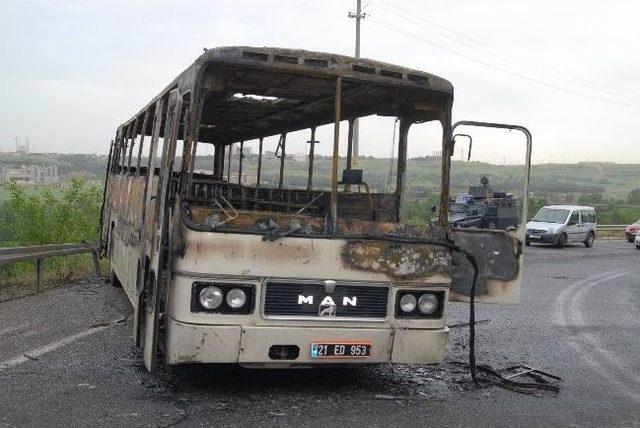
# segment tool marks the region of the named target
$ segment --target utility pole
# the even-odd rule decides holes
[[[360,29],[361,19],[365,18],[366,14],[362,13],[361,0],[357,0],[357,4],[356,13],[349,12],[348,17],[351,18],[355,18],[356,22],[355,47],[355,59],[360,58]],[[359,152],[359,122],[356,118],[353,125],[353,155],[352,159],[357,159]]]

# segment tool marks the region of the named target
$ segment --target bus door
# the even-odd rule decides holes
[[[487,187],[487,198],[476,199],[475,203],[501,207],[511,203],[519,204],[521,210],[518,223],[510,227],[499,228],[490,222],[486,224],[480,221],[476,227],[448,227],[448,234],[460,248],[473,255],[478,265],[478,277],[475,288],[475,300],[487,303],[519,303],[523,264],[523,253],[526,231],[528,204],[528,192],[531,160],[532,138],[530,133],[524,126],[470,121],[461,121],[453,125],[451,142],[448,153],[450,165],[452,156],[455,152],[456,137],[467,137],[469,154],[470,156],[472,146],[473,136],[469,134],[455,134],[457,127],[479,127],[521,131],[526,136],[526,148],[523,171],[523,187],[520,202],[514,199],[510,200],[510,189],[490,190],[489,183],[481,183]],[[473,266],[462,254],[454,253],[454,265],[450,299],[454,301],[468,301],[473,281]],[[459,143],[464,140],[458,138]]]
[[[145,274],[142,283],[142,300],[144,304],[144,313],[141,306],[138,311],[140,317],[144,315],[143,358],[146,368],[150,371],[155,370],[158,353],[158,332],[166,296],[166,290],[171,278],[171,241],[170,227],[172,223],[171,216],[171,196],[173,164],[175,160],[176,144],[178,134],[182,100],[177,89],[169,93],[166,111],[166,117],[163,136],[164,140],[156,193],[152,193],[152,183],[154,172],[154,164],[150,162],[150,168],[148,172],[147,191],[148,199],[155,198],[155,204],[151,205],[154,209],[147,207],[144,217],[144,224],[143,235],[148,230],[146,226],[150,225],[153,231],[151,240],[143,240],[151,245],[147,252],[150,262]],[[153,152],[158,138],[155,127],[161,128],[157,122],[154,126]]]

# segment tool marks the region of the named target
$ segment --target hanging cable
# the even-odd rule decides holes
[[[585,93],[569,88],[564,87],[522,74],[522,73],[505,68],[456,50],[428,39],[422,36],[406,30],[388,22],[380,19],[370,14],[369,18],[374,22],[389,29],[416,39],[422,42],[446,51],[455,55],[517,77],[522,79],[554,89],[575,95],[600,101],[602,102],[640,109],[640,105],[610,99]]]
[[[454,30],[422,17],[418,17],[414,14],[396,5],[379,0],[372,3],[384,10],[406,21],[411,22],[421,27],[429,26],[436,33],[459,44],[469,47],[475,50],[481,50],[488,54],[500,59],[520,66],[524,65],[537,69],[540,73],[556,79],[604,93],[608,93],[623,98],[640,100],[640,93],[631,90],[618,88],[574,75],[565,71],[513,53],[509,51],[491,45],[483,41]]]

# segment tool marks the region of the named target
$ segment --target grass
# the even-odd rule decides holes
[[[44,260],[42,284],[43,288],[50,287],[83,279],[95,275],[92,257],[90,254],[79,254],[69,256],[52,258]],[[32,288],[35,292],[36,276],[36,265],[35,261],[29,261],[0,266],[0,289],[9,287]],[[100,260],[100,272],[103,277],[107,275],[109,270],[109,260],[105,258]]]

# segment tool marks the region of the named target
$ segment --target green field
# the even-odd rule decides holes
[[[592,163],[570,164],[540,164],[532,166],[530,188],[531,196],[547,203],[564,203],[591,202],[605,206],[640,205],[628,200],[631,191],[640,187],[640,164]],[[478,162],[453,161],[451,176],[451,193],[465,192],[470,184],[478,183],[482,176],[487,176],[494,189],[519,194],[522,188],[523,167],[519,165],[500,165]],[[0,165],[18,165],[23,164],[58,165],[60,176],[79,176],[91,181],[102,182],[106,167],[107,157],[103,155],[65,154],[32,154],[24,155],[0,154]],[[420,201],[433,200],[438,194],[440,182],[440,159],[435,157],[409,158],[407,165],[407,189],[409,198]],[[364,170],[364,180],[376,191],[387,191],[395,189],[395,178],[389,183],[390,159],[364,157],[358,160],[358,167]],[[285,163],[284,186],[306,188],[308,164],[306,157],[288,156]],[[328,189],[332,165],[329,157],[317,156],[315,160],[314,177],[314,187]],[[262,181],[263,185],[277,185],[279,160],[271,153],[263,158]],[[250,182],[255,179],[257,164],[257,155],[246,155],[243,164],[243,170]],[[210,170],[213,163],[213,156],[198,156],[196,163],[196,169]],[[238,156],[233,156],[232,175],[237,171]],[[6,192],[0,185],[0,205],[6,198]],[[340,160],[340,169],[344,168],[345,158]],[[35,188],[29,192],[38,192]],[[640,212],[631,215],[640,216]]]
[[[12,166],[34,163],[42,165],[57,164],[64,184],[53,187],[39,186],[15,186],[12,198],[7,185],[0,185],[0,247],[5,246],[90,241],[96,241],[106,160],[106,156],[72,155],[34,155],[22,156],[0,155],[0,163]],[[550,203],[583,203],[596,206],[600,224],[627,224],[640,217],[640,165],[603,163],[533,165],[531,172],[530,216],[542,205]],[[402,215],[405,222],[411,224],[424,224],[428,219],[429,205],[437,203],[440,183],[440,159],[432,157],[412,158],[407,162],[406,185],[407,193]],[[477,184],[482,176],[487,176],[495,190],[520,194],[523,180],[523,167],[510,165],[502,166],[478,162],[453,161],[451,175],[451,193],[465,192],[470,184]],[[389,192],[395,190],[395,169],[389,159],[371,158],[359,158],[356,167],[363,170],[363,179],[370,185],[372,190]],[[306,158],[293,156],[285,160],[284,187],[306,188],[308,163]],[[47,269],[52,279],[59,278],[90,270],[90,264],[84,259],[71,258],[47,261]],[[332,166],[331,158],[318,156],[314,165],[314,188],[329,189]],[[262,185],[277,187],[280,160],[271,154],[263,159]],[[29,278],[33,273],[32,265],[25,263],[0,268],[0,284],[9,278]],[[250,184],[256,178],[257,156],[245,156],[242,168]],[[210,171],[214,159],[210,156],[197,158],[196,169]],[[238,155],[232,162],[232,180],[237,179]],[[341,159],[339,169],[344,167],[346,159]],[[85,178],[66,181],[73,176]]]

